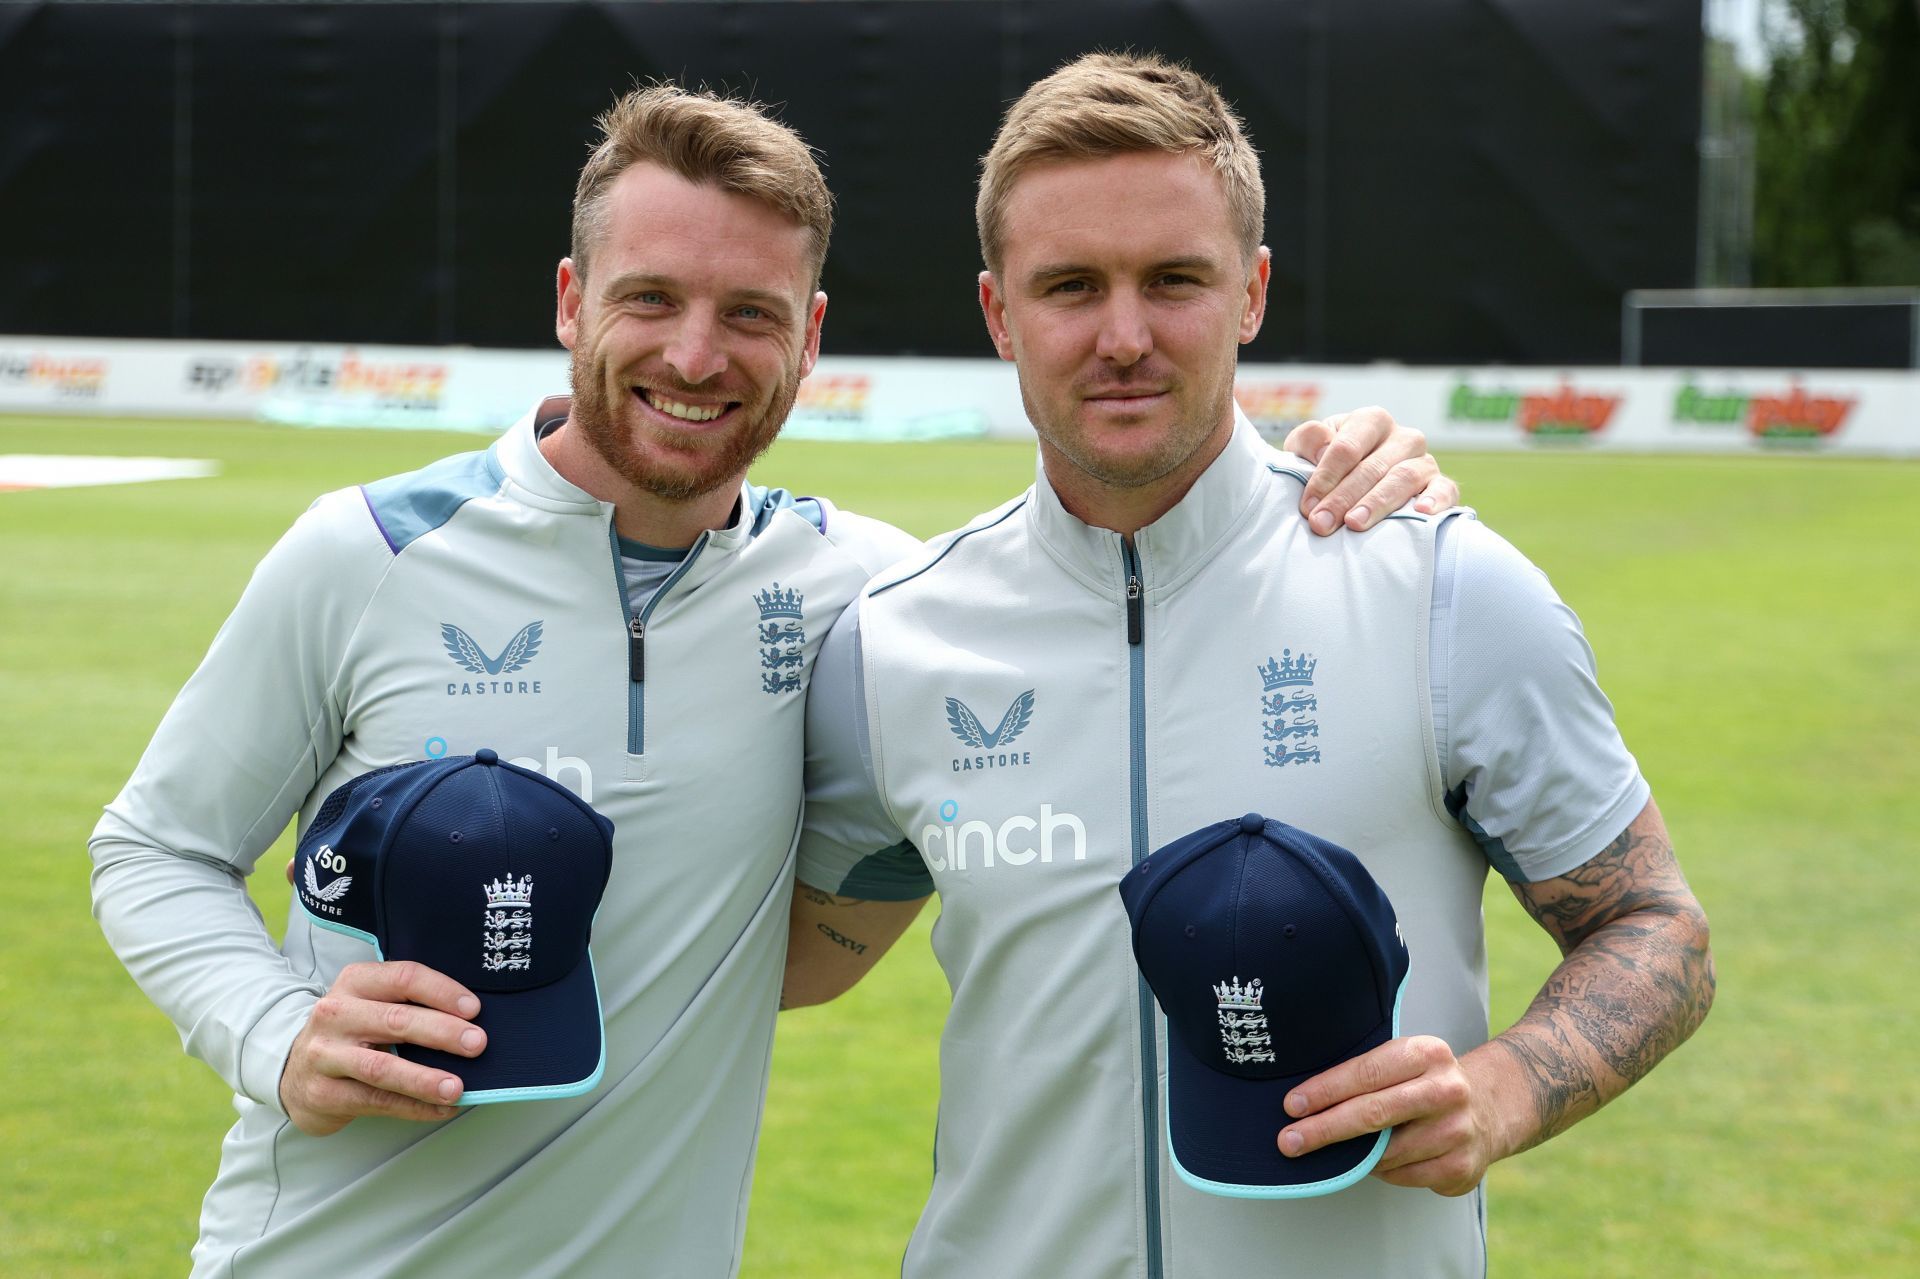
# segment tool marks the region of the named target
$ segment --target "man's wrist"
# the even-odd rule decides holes
[[[240,1079],[235,1082],[239,1093],[279,1114],[287,1114],[280,1092],[280,1085],[293,1043],[308,1021],[313,1007],[322,992],[303,988],[288,993],[261,1016],[247,1034],[240,1057]]]
[[[1489,1165],[1530,1148],[1543,1139],[1523,1069],[1504,1033],[1460,1057],[1460,1068],[1467,1074],[1474,1105],[1486,1134]]]

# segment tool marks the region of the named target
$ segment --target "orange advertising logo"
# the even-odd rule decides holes
[[[105,383],[109,369],[109,360],[91,357],[62,357],[39,352],[20,355],[0,351],[0,381],[28,386],[49,388],[57,397],[69,399],[89,399],[98,397]]]
[[[255,396],[277,391],[364,399],[381,408],[432,409],[440,405],[450,371],[445,363],[370,360],[347,348],[335,362],[302,350],[288,357],[260,354],[243,359],[211,355],[188,361],[188,386],[214,396],[235,392]]]
[[[1275,438],[1303,422],[1318,417],[1322,390],[1319,384],[1312,382],[1286,382],[1249,381],[1236,383],[1234,397],[1244,413],[1263,436]]]
[[[871,391],[871,378],[866,374],[815,375],[801,383],[794,411],[815,417],[842,420],[860,419],[866,415]]]

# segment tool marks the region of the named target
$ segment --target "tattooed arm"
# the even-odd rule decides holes
[[[1446,1042],[1428,1035],[1397,1039],[1303,1083],[1286,1098],[1286,1111],[1300,1120],[1281,1130],[1280,1148],[1291,1155],[1392,1125],[1395,1131],[1373,1174],[1394,1185],[1429,1187],[1442,1194],[1465,1194],[1478,1184],[1490,1163],[1554,1137],[1631,1086],[1699,1027],[1713,1000],[1715,982],[1706,917],[1682,876],[1660,813],[1650,800],[1626,831],[1581,867],[1551,880],[1512,886],[1516,896],[1559,946],[1564,957],[1524,1015],[1503,1033],[1456,1060]]]
[[[803,883],[796,883],[791,911],[789,942],[781,1005],[782,1010],[827,1002],[848,990],[866,974],[912,922],[926,902],[926,897],[905,901],[866,900],[832,895]]]
[[[1701,1025],[1715,996],[1715,978],[1706,917],[1682,875],[1661,816],[1651,800],[1637,819],[1599,855],[1567,874],[1535,884],[1512,884],[1515,896],[1557,943],[1564,957],[1520,1020],[1477,1052],[1500,1052],[1516,1070],[1528,1104],[1512,1121],[1507,1154],[1526,1149],[1560,1133],[1634,1084]]]

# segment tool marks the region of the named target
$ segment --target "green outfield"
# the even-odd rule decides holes
[[[1495,1168],[1489,1182],[1492,1273],[1515,1276],[1910,1276],[1920,1251],[1920,1049],[1913,942],[1920,898],[1920,524],[1911,508],[1920,465],[1880,461],[1609,458],[1558,454],[1445,456],[1475,507],[1547,570],[1587,624],[1602,678],[1713,922],[1721,997],[1702,1033],[1634,1092],[1557,1142]],[[475,446],[474,436],[0,418],[0,453],[120,454],[215,458],[218,478],[0,494],[0,686],[5,893],[0,894],[0,1026],[6,1027],[8,1104],[0,1109],[0,1275],[180,1275],[229,1112],[227,1091],[142,998],[103,944],[88,912],[86,837],[264,550],[314,494]],[[947,997],[921,922],[864,986],[837,1004],[782,1016],[748,1241],[746,1276],[892,1276],[931,1174],[937,1032]],[[1012,444],[869,445],[783,444],[756,475],[928,533],[960,522],[1030,481],[1032,449]],[[1487,893],[1496,1026],[1517,1015],[1552,963],[1553,950],[1497,884]],[[274,853],[253,888],[277,932],[288,894]]]

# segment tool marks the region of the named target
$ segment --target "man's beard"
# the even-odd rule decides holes
[[[571,355],[572,398],[569,417],[600,457],[614,472],[641,491],[669,502],[690,502],[733,482],[773,443],[797,399],[801,376],[797,364],[787,372],[759,416],[749,417],[743,403],[741,420],[732,427],[716,453],[706,460],[680,465],[662,464],[647,457],[636,445],[632,432],[618,420],[609,398],[606,365],[577,349]],[[649,429],[665,435],[657,426]]]

